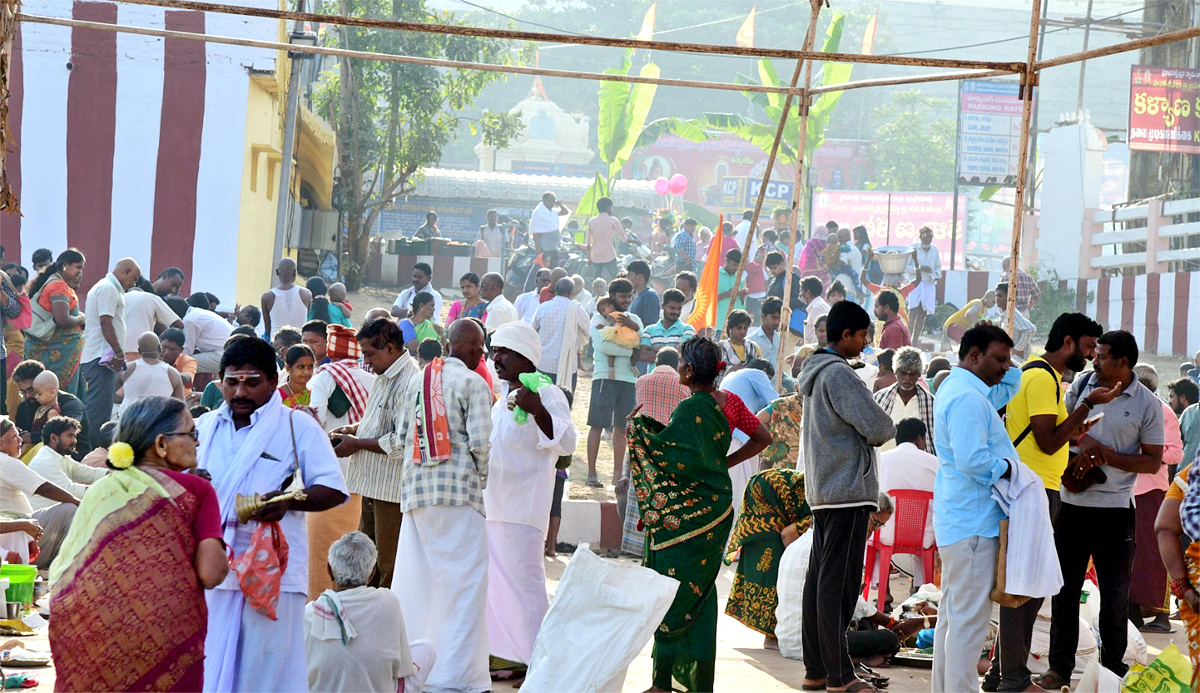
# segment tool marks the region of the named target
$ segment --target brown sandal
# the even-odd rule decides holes
[[[1070,687],[1071,683],[1069,679],[1065,679],[1057,672],[1049,669],[1046,673],[1036,679],[1033,683],[1038,686],[1050,690],[1060,690],[1064,687]]]

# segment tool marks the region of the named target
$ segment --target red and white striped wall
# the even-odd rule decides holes
[[[1159,355],[1191,355],[1200,349],[1200,320],[1189,320],[1189,308],[1193,303],[1200,307],[1200,273],[1166,273],[1093,279],[1073,279],[1060,281],[1060,286],[1076,290],[1076,310],[1092,317],[1108,329],[1121,329],[1133,333],[1143,351]],[[938,301],[961,306],[967,301],[979,297],[1000,280],[1001,272],[945,272],[938,288]]]
[[[148,276],[171,264],[183,268],[189,284],[222,295],[234,295],[250,70],[274,70],[274,53],[248,48],[22,22],[18,28],[10,80],[10,127],[17,145],[9,157],[8,170],[25,216],[0,216],[0,239],[9,257],[29,267],[32,251],[43,246],[55,252],[78,246],[88,258],[85,287],[97,280],[118,257],[133,256]],[[27,0],[22,8],[26,13],[93,21],[272,40],[278,36],[274,21],[84,0]],[[250,0],[248,4],[274,8],[271,0]]]

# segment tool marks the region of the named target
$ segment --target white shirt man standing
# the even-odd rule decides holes
[[[412,276],[412,286],[402,291],[397,297],[391,309],[392,316],[401,319],[410,317],[412,300],[417,293],[428,293],[434,296],[434,322],[441,322],[443,302],[441,295],[431,285],[432,268],[426,263],[420,262],[413,265]]]
[[[529,230],[532,235],[536,249],[547,256],[547,263],[552,266],[556,264],[558,251],[561,240],[560,227],[560,217],[569,216],[571,212],[569,208],[557,201],[554,193],[548,191],[543,194],[541,203],[533,211],[529,225]]]
[[[275,619],[268,618],[248,603],[233,569],[223,582],[205,594],[210,618],[205,647],[204,691],[308,690],[303,628],[308,578],[308,546],[305,513],[323,511],[344,503],[348,495],[336,457],[325,433],[315,418],[285,407],[278,392],[275,353],[268,341],[246,337],[232,340],[223,357],[220,370],[224,402],[220,408],[201,417],[196,426],[199,437],[198,467],[209,472],[220,503],[225,543],[234,556],[244,556],[260,523],[276,522],[288,546],[288,563],[282,574]],[[293,484],[304,485],[305,500],[286,500],[262,506],[245,525],[237,519],[236,496],[260,494],[267,500],[276,497]]]
[[[84,343],[80,359],[82,376],[87,389],[83,398],[89,421],[89,440],[97,439],[100,426],[111,419],[118,374],[124,367],[124,347],[126,339],[125,306],[125,293],[134,285],[141,274],[140,266],[131,258],[123,258],[115,264],[112,271],[99,280],[88,292],[85,304]]]
[[[485,324],[488,332],[492,333],[500,326],[521,319],[513,303],[509,301],[503,292],[505,284],[503,278],[500,274],[492,272],[484,275],[481,280],[480,293],[483,299],[488,302]]]
[[[569,296],[574,290],[574,281],[567,277],[558,280],[554,287],[556,297],[539,305],[532,322],[532,326],[539,336],[539,361],[534,364],[538,370],[549,377],[555,383],[574,391],[579,367],[579,350],[589,337],[589,321],[582,307]]]
[[[150,284],[144,282],[140,288],[136,287],[125,294],[125,307],[126,337],[124,343],[125,358],[127,362],[140,359],[137,342],[141,335],[148,331],[158,333],[158,324],[164,328],[183,328],[183,320],[168,307],[164,300],[153,291]]]

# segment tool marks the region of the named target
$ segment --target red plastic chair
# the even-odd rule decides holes
[[[923,546],[928,509],[933,497],[933,492],[909,489],[893,489],[887,493],[893,500],[895,511],[891,521],[895,529],[892,546],[882,545],[880,538],[880,530],[876,530],[867,546],[863,598],[868,599],[876,556],[880,559],[878,599],[878,609],[883,612],[888,591],[887,587],[892,556],[897,553],[922,556],[925,580],[932,580],[934,572],[934,558],[936,543],[928,548]]]

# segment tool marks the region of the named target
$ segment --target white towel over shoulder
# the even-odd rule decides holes
[[[1009,479],[1001,479],[993,486],[992,495],[1009,518],[1006,563],[1006,591],[1010,594],[1036,598],[1056,596],[1064,583],[1055,546],[1053,530],[1049,515],[1049,504],[1040,477],[1019,460],[1009,460],[1013,468]]]

